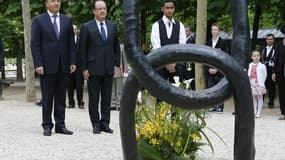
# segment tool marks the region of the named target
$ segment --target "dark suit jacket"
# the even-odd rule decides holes
[[[82,67],[80,66],[81,62],[79,49],[80,37],[78,36],[76,36],[75,50],[77,57],[76,55],[77,59],[76,60],[77,70],[81,70]]]
[[[2,37],[0,35],[0,71],[2,68],[3,65],[4,67],[4,50],[3,47],[4,49],[2,41]]]
[[[35,17],[32,24],[31,39],[31,47],[34,63],[35,68],[42,66],[44,67],[44,73],[56,73],[60,66],[64,73],[70,73],[69,66],[72,64],[76,65],[76,58],[74,38],[74,31],[73,31],[71,18],[64,15],[60,14],[60,35],[58,40],[56,34],[53,27],[49,16],[47,12]]]
[[[98,28],[95,20],[91,20],[82,25],[80,33],[80,44],[81,66],[83,70],[88,69],[90,75],[114,75],[114,66],[120,67],[120,48],[117,33],[117,25],[113,22],[106,20],[105,21],[107,29],[107,39],[105,43],[102,38],[100,32]]]
[[[187,39],[186,43],[190,43],[195,44],[195,35],[191,35],[190,38]]]
[[[221,38],[220,36],[218,40],[218,41],[215,47],[216,49],[220,49],[225,52],[227,52],[227,46],[226,41]],[[208,71],[211,67],[207,66],[205,68],[206,75],[209,76],[219,76],[216,78],[220,79],[223,75],[219,72],[215,75],[210,75]],[[212,47],[212,39],[211,39],[207,41],[206,44],[208,46]]]
[[[215,47],[215,48],[220,49],[225,52],[227,52],[227,45],[225,40],[220,37],[219,38],[217,43]],[[207,41],[206,45],[212,47],[212,39],[211,39]]]
[[[273,72],[277,74],[277,78],[281,77],[279,76],[284,76],[284,72],[285,56],[285,46],[284,46],[282,41],[278,43],[275,48],[276,53],[275,56],[276,54],[275,61],[274,70]]]

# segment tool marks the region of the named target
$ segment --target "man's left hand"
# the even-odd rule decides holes
[[[76,65],[70,65],[70,73],[72,73],[76,71]]]

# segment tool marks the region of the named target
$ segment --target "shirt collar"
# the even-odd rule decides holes
[[[100,23],[103,23],[105,26],[106,24],[105,20],[101,22],[99,21],[95,18],[95,20],[98,26],[100,26]]]
[[[170,21],[164,14],[162,18],[162,19],[164,23],[165,24],[166,24]],[[174,25],[175,23],[175,21],[173,17],[171,21]]]
[[[48,10],[47,9],[47,13],[48,13],[51,18],[54,14],[52,13]],[[58,11],[56,14],[59,18],[59,14],[60,15]]]
[[[213,39],[211,40],[217,42],[218,41],[220,36],[216,36],[218,37],[215,39]]]

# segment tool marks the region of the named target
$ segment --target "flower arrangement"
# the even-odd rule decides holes
[[[179,108],[166,103],[165,102],[157,103],[153,106],[149,106],[149,105],[143,97],[142,103],[138,107],[136,113],[136,123],[137,143],[139,155],[139,160],[189,160],[194,159],[197,151],[204,145],[209,145],[214,152],[213,147],[209,140],[209,139],[203,130],[206,126],[205,118],[206,114],[205,110],[194,110],[190,111]],[[150,97],[146,91],[144,91],[144,96],[145,97]],[[205,138],[204,142],[201,138]]]

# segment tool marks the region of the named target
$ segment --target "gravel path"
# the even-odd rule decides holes
[[[119,129],[119,111],[111,111],[111,122],[110,127],[114,129],[114,134],[109,134],[103,133],[99,135],[93,135],[92,128],[89,119],[88,111],[86,108],[82,110],[77,108],[73,109],[67,109],[66,116],[66,124],[68,129],[74,131],[74,134],[70,136],[53,133],[51,137],[45,137],[42,135],[41,122],[41,107],[37,107],[32,103],[25,102],[25,90],[24,83],[16,82],[13,86],[4,90],[4,96],[5,100],[0,101],[0,160],[122,160],[122,153]],[[278,121],[279,112],[279,108],[269,109],[265,106],[263,117],[256,120],[255,136],[256,152],[256,160],[285,160],[285,143],[282,142],[285,140],[285,121]],[[197,160],[233,160],[234,115],[231,115],[233,109],[232,100],[228,100],[225,104],[225,114],[210,113],[207,119],[208,127],[215,130],[223,139],[227,143],[227,147],[214,135],[210,132],[208,132],[216,152],[212,154],[209,148],[205,146],[201,152],[197,155]]]

